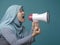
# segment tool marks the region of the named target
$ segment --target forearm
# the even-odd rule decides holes
[[[28,35],[30,36],[27,36],[23,38],[16,41],[16,44],[19,45],[27,43],[31,40],[32,40],[32,35]]]
[[[33,36],[32,38],[32,34],[29,35],[21,39],[17,39],[16,35],[10,30],[9,29],[5,29],[1,31],[3,36],[4,36],[4,37],[8,42],[9,44],[14,45],[19,45],[27,43],[32,40]]]

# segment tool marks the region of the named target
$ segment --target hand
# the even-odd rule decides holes
[[[32,36],[34,37],[40,33],[40,30],[38,22],[32,22],[32,29],[33,31]]]

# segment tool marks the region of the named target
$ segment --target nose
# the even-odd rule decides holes
[[[25,13],[23,12],[22,12],[23,14]]]
[[[24,12],[21,13],[24,15]]]

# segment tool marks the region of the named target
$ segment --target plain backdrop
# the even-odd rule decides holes
[[[31,45],[60,45],[60,0],[0,0],[0,20],[5,13],[8,7],[15,4],[22,5],[24,6],[25,16],[25,23],[22,24],[26,27],[27,32],[28,31],[31,31],[31,24],[32,22],[28,20],[28,18],[29,14],[36,13],[41,13],[39,14],[46,12],[47,10],[50,14],[50,23],[42,22],[44,21],[39,21],[39,25],[41,29],[41,33],[36,37],[36,41]]]

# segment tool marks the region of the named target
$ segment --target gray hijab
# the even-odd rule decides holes
[[[2,28],[8,28],[12,30],[13,32],[14,33],[15,33],[18,38],[22,38],[23,36],[22,37],[23,27],[22,29],[23,25],[22,27],[22,22],[19,22],[17,17],[17,13],[18,13],[20,8],[22,8],[22,6],[18,5],[13,5],[9,7],[6,12],[2,19],[1,18],[0,25],[0,30],[2,30]]]

